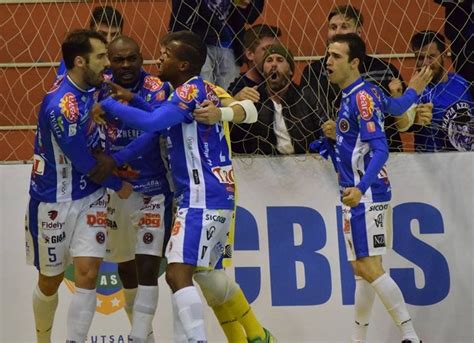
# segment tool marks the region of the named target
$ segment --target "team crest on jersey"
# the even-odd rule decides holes
[[[60,106],[61,112],[64,116],[69,122],[74,123],[78,120],[79,116],[79,111],[78,104],[76,98],[73,93],[68,92],[61,98],[59,106]]]
[[[103,261],[100,267],[97,284],[97,299],[96,312],[108,315],[115,313],[115,312],[123,309],[125,302],[121,283],[118,275],[117,264]],[[69,291],[73,293],[75,289],[74,274],[74,269],[73,265],[69,265],[65,271],[65,283]]]
[[[190,103],[193,99],[197,97],[198,93],[198,89],[196,85],[194,84],[183,84],[183,85],[176,89],[176,94],[180,100],[186,103]]]
[[[163,84],[163,80],[162,82],[159,78],[152,76],[147,76],[144,78],[144,82],[143,86],[144,88],[153,92],[159,91],[162,88]]]
[[[356,100],[357,104],[360,114],[361,118],[365,120],[369,120],[372,118],[375,105],[374,103],[374,99],[367,92],[362,90],[363,91],[358,92],[356,96]]]
[[[343,133],[345,133],[349,131],[350,127],[350,125],[347,119],[343,118],[339,120],[339,130]]]

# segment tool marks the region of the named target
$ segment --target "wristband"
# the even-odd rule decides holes
[[[221,114],[221,120],[224,121],[230,122],[233,120],[234,116],[234,112],[232,108],[230,107],[222,107],[220,108]]]

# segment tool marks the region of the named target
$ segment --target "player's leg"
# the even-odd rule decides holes
[[[252,342],[270,342],[274,340],[270,333],[261,326],[239,285],[226,274],[224,270],[208,270],[197,272],[194,277],[197,283],[199,284],[203,294],[207,301],[209,306],[211,306],[223,329],[229,342],[240,342],[248,340]]]
[[[35,323],[37,342],[42,343],[46,343],[51,342],[51,336],[54,319],[58,303],[58,289],[63,279],[65,269],[67,262],[67,248],[71,234],[68,230],[68,207],[70,203],[57,204],[42,203],[33,199],[30,199],[25,220],[26,255],[28,264],[33,265],[37,268],[39,273],[38,282],[33,294],[32,300]]]
[[[96,308],[96,285],[100,264],[106,253],[106,222],[107,218],[106,207],[106,195],[104,190],[100,189],[86,198],[79,200],[80,206],[77,206],[77,220],[75,224],[75,229],[70,246],[70,252],[73,259],[74,266],[75,290],[68,312],[67,319],[67,340],[75,342],[85,342]]]
[[[119,198],[115,192],[108,190],[108,197],[109,199],[107,207],[107,247],[105,261],[117,263],[119,276],[123,286],[125,304],[124,309],[131,324],[132,324],[133,308],[138,286],[138,280],[135,257],[136,235],[136,229],[132,227],[129,216],[142,206],[142,196],[138,193],[133,192],[129,198],[124,200]]]
[[[168,259],[168,265],[166,273],[166,279],[173,292],[174,319],[180,321],[189,340],[206,340],[204,324],[203,305],[196,288],[194,287],[192,278],[196,267],[205,267],[214,266],[222,254],[229,228],[229,223],[233,213],[233,210],[209,210],[189,208],[178,208],[176,218],[166,250],[166,255]],[[221,216],[223,220],[216,222],[212,221],[213,216]]]
[[[130,336],[132,342],[149,342],[154,341],[152,325],[153,319],[157,308],[159,293],[158,280],[161,262],[164,250],[164,244],[169,236],[171,221],[172,205],[172,194],[160,194],[152,197],[146,196],[142,196],[143,202],[141,208],[132,215],[131,222],[137,231],[137,237],[135,250],[138,278],[138,288],[133,311],[133,321]]]
[[[381,256],[386,253],[387,247],[391,245],[391,209],[389,203],[369,203],[367,204],[361,204],[350,211],[351,215],[350,222],[356,259],[351,262],[355,275],[360,277],[369,283],[381,300],[397,326],[400,330],[404,339],[409,339],[414,342],[420,341],[415,331],[402,294],[398,286],[390,276],[384,270],[382,265]],[[365,304],[359,304],[362,306],[366,305],[365,311],[367,312],[371,296],[370,292],[366,290],[355,295],[365,296]],[[361,287],[367,287],[365,284]]]

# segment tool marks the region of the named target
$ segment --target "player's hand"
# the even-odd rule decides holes
[[[414,89],[418,95],[420,95],[432,79],[433,75],[433,73],[429,66],[423,66],[420,71],[416,72],[412,77],[409,82],[408,87]]]
[[[392,97],[400,97],[403,93],[403,85],[401,80],[397,78],[393,78],[388,85],[389,90]]]
[[[129,197],[133,191],[133,187],[130,183],[126,182],[122,182],[122,188],[118,191],[116,192],[120,199],[125,199],[129,198]]]
[[[260,99],[260,94],[257,90],[257,86],[253,86],[255,87],[245,87],[234,96],[234,99],[238,101],[247,100],[249,100],[255,103],[259,101]]]
[[[194,118],[197,122],[209,125],[213,125],[221,120],[221,112],[219,108],[214,105],[211,101],[206,99],[200,104],[200,108],[196,108],[193,113]]]
[[[360,202],[362,195],[361,191],[356,187],[349,187],[345,189],[344,188],[342,200],[343,204],[350,207],[354,207],[358,205]]]
[[[321,125],[321,127],[323,131],[324,136],[325,136],[334,140],[336,140],[336,122],[333,120],[329,119]]]
[[[131,101],[134,95],[131,91],[128,90],[109,80],[105,80],[107,81],[103,81],[108,85],[110,92],[109,90],[109,95],[113,98],[117,100],[119,100],[129,102]]]
[[[417,105],[415,111],[416,111],[414,123],[418,125],[425,126],[430,124],[432,120],[433,114],[433,103],[424,103],[426,104],[421,104]]]
[[[103,110],[100,103],[95,103],[97,104],[94,104],[90,113],[92,120],[96,123],[100,125],[106,125],[106,114]]]
[[[93,154],[96,159],[97,163],[88,174],[88,177],[95,183],[100,184],[107,178],[112,174],[117,167],[115,160],[110,156],[102,152],[98,152]]]

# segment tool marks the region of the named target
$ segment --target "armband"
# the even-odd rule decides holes
[[[234,112],[232,108],[230,107],[222,107],[220,108],[221,112],[221,120],[224,121],[230,122],[233,120],[234,116]]]
[[[244,100],[240,101],[235,101],[228,106],[239,105],[244,109],[245,113],[245,119],[241,122],[243,123],[250,124],[256,122],[258,118],[258,113],[256,108],[254,104],[251,100]]]
[[[401,128],[398,128],[399,133],[400,132],[404,132],[408,130],[413,124],[415,119],[416,111],[416,104],[414,104],[405,112],[408,118],[408,124],[405,126]]]

